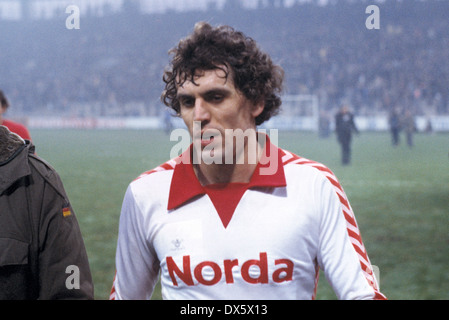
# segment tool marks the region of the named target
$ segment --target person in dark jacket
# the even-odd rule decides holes
[[[392,140],[392,145],[395,147],[399,145],[400,139],[400,135],[399,135],[402,128],[401,126],[400,111],[398,108],[394,108],[391,112],[388,119],[388,123],[389,123]]]
[[[342,153],[342,165],[348,165],[351,160],[351,151],[352,133],[354,132],[358,133],[359,132],[355,124],[353,115],[350,111],[348,106],[344,105],[337,114],[335,119],[337,139],[340,144]]]
[[[0,300],[21,300],[94,299],[93,284],[88,259],[78,223],[58,173],[46,162],[35,155],[35,147],[30,141],[26,141],[10,131],[4,126],[0,126]]]

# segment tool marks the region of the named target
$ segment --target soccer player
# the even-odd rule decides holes
[[[275,146],[265,134],[255,134],[256,127],[276,113],[281,103],[283,72],[257,45],[252,39],[228,26],[213,27],[206,23],[198,23],[191,35],[181,41],[172,51],[173,57],[170,66],[164,74],[165,90],[161,97],[185,122],[193,141],[189,148],[181,155],[141,175],[129,185],[123,203],[120,219],[116,259],[116,272],[110,299],[150,299],[160,275],[163,299],[313,299],[316,292],[319,268],[323,271],[339,299],[384,299],[384,294],[380,293],[350,205],[342,188],[330,170],[319,163],[305,159]]]
[[[10,105],[8,100],[2,90],[0,90],[0,125],[2,125],[6,127],[12,132],[17,134],[22,138],[26,140],[31,140],[31,137],[29,132],[27,128],[22,124],[9,120],[3,118],[3,114],[6,112]]]

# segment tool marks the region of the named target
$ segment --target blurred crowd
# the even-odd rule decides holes
[[[317,94],[321,109],[332,111],[344,103],[350,106],[356,115],[389,114],[392,109],[409,109],[416,115],[449,114],[449,21],[445,15],[449,10],[449,1],[386,1],[380,5],[380,30],[368,30],[365,26],[367,2],[337,1],[326,6],[307,4],[273,8],[219,10],[203,12],[168,12],[163,14],[115,13],[101,17],[81,16],[80,30],[68,30],[65,26],[66,13],[50,20],[24,21],[0,21],[0,64],[1,68],[0,87],[8,97],[12,106],[8,112],[13,115],[115,116],[158,116],[163,110],[159,97],[163,89],[162,74],[169,58],[168,51],[181,38],[188,34],[196,21],[206,20],[213,24],[231,24],[255,39],[286,71],[286,94]]]

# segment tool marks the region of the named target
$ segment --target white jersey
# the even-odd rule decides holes
[[[219,202],[201,186],[194,173],[192,165],[172,160],[155,169],[145,173],[129,185],[123,203],[120,221],[116,260],[116,273],[110,299],[150,299],[160,274],[163,299],[239,299],[264,300],[283,299],[313,299],[316,292],[319,268],[323,270],[338,299],[381,299],[386,298],[380,293],[350,205],[342,188],[330,170],[321,164],[300,157],[275,147],[280,162],[274,175],[259,175],[257,168],[251,181],[234,200]],[[232,214],[226,219],[217,213],[228,210]]]

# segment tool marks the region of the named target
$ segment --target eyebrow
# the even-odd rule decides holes
[[[193,98],[193,95],[189,94],[185,94],[181,93],[181,94],[178,93],[176,97],[179,101],[183,99],[189,98]]]
[[[201,92],[198,94],[202,97],[205,97],[210,96],[216,94],[220,94],[226,97],[227,95],[228,97],[231,93],[231,90],[224,88],[211,88],[204,91],[205,92]],[[179,93],[178,91],[177,98],[179,100],[189,98],[194,98],[194,96],[193,94],[185,93]]]

